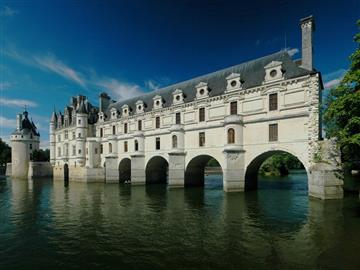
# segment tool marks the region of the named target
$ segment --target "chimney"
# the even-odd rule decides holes
[[[302,67],[308,70],[313,70],[313,33],[315,30],[315,23],[314,18],[312,15],[301,19],[300,22],[302,33]]]
[[[22,114],[18,114],[16,118],[16,128],[19,132],[22,128]]]
[[[105,112],[109,105],[110,105],[110,101],[111,99],[108,95],[108,94],[104,92],[100,94],[99,99],[99,105],[100,109],[99,107],[100,112]]]

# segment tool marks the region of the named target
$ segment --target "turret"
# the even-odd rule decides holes
[[[88,120],[87,122],[88,117],[87,110],[84,101],[82,100],[77,111],[76,112],[76,152],[77,150],[76,157],[77,162],[80,166],[84,166],[85,164],[85,146],[87,134]]]
[[[35,125],[28,117],[28,112],[24,111],[22,115],[17,115],[17,124],[16,129],[11,135],[12,159],[12,176],[15,178],[27,178],[29,166],[29,161],[32,160],[32,151],[39,149],[40,136]]]
[[[55,109],[51,116],[50,125],[49,135],[50,145],[50,161],[52,165],[55,165],[56,145],[55,130],[57,123],[57,115],[55,111]]]

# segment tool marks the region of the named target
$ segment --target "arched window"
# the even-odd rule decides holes
[[[135,140],[134,145],[135,151],[138,151],[138,142],[139,141]]]
[[[228,144],[234,144],[235,142],[235,132],[233,128],[229,128],[231,129],[228,129],[228,134],[227,132],[228,138]]]
[[[177,148],[177,144],[178,144],[177,140],[177,136],[175,135],[173,135],[172,138],[172,146],[173,148]]]
[[[112,145],[113,144],[109,143],[109,153],[112,153]]]

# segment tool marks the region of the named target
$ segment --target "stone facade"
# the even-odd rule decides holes
[[[180,187],[204,184],[204,169],[208,161],[212,158],[216,159],[222,168],[224,191],[242,191],[256,187],[257,172],[262,162],[276,152],[288,152],[297,157],[303,164],[308,174],[309,182],[309,195],[324,199],[331,198],[338,198],[342,196],[342,185],[337,183],[337,189],[332,192],[319,192],[331,186],[326,179],[320,181],[322,170],[315,166],[314,156],[321,140],[321,125],[319,112],[322,84],[319,72],[301,67],[297,62],[293,61],[285,50],[274,54],[174,85],[169,86],[149,94],[120,102],[115,102],[105,93],[100,94],[98,107],[93,105],[83,96],[73,97],[63,114],[54,112],[51,120],[50,129],[51,162],[54,168],[54,178],[78,181],[115,183],[131,181],[132,185],[157,182],[166,183],[171,187]],[[303,35],[312,35],[312,31],[302,31]],[[309,40],[309,36],[302,39]]]

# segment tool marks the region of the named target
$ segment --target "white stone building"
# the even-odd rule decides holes
[[[50,126],[51,161],[54,167],[54,177],[58,179],[68,179],[76,181],[104,181],[108,183],[131,180],[132,185],[155,182],[165,182],[171,187],[180,187],[194,185],[202,185],[204,181],[204,167],[211,158],[215,158],[222,167],[224,191],[240,191],[256,187],[258,170],[262,162],[276,152],[287,152],[292,154],[302,162],[307,171],[309,180],[309,195],[321,198],[342,198],[342,181],[331,178],[333,180],[319,180],[314,174],[311,168],[315,162],[313,158],[318,149],[321,138],[321,126],[319,113],[322,85],[321,74],[312,67],[312,36],[314,28],[313,16],[301,20],[302,38],[302,61],[294,61],[285,50],[270,55],[173,85],[129,100],[115,102],[105,93],[100,94],[99,107],[95,107],[83,96],[73,97],[63,114],[53,113]]]

